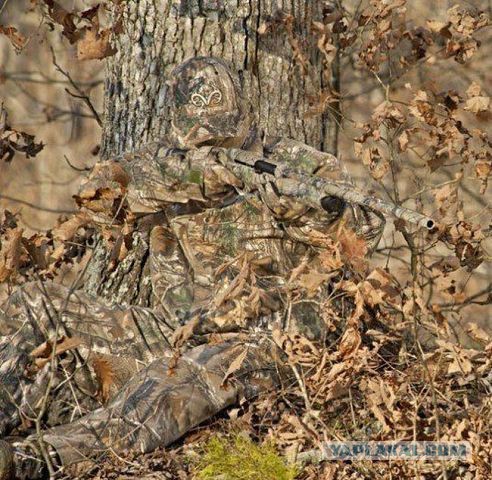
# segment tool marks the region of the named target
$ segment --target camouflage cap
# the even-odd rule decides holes
[[[197,57],[188,60],[176,67],[171,74],[169,96],[171,123],[171,139],[178,147],[187,148],[203,145],[241,146],[239,145],[223,145],[237,139],[236,144],[247,136],[251,123],[250,104],[243,96],[238,78],[223,61],[212,57]]]

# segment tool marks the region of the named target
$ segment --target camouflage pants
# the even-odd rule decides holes
[[[249,398],[278,383],[277,351],[272,342],[264,336],[246,338],[238,336],[211,344],[198,345],[177,358],[168,343],[172,330],[153,311],[141,308],[109,307],[82,293],[74,293],[63,287],[53,284],[40,285],[29,284],[11,297],[0,313],[0,333],[6,335],[0,339],[0,412],[0,432],[2,436],[21,423],[37,415],[41,398],[46,394],[47,378],[55,379],[51,386],[53,410],[60,412],[47,422],[54,426],[43,432],[42,439],[63,466],[82,461],[109,450],[121,451],[130,450],[146,452],[171,443],[208,418],[243,398]],[[57,375],[50,373],[52,365],[42,357],[35,358],[36,347],[56,332],[78,341],[76,349],[51,353],[57,357]],[[97,389],[90,362],[109,364],[114,390],[108,394],[109,402],[102,408],[93,395]],[[21,458],[24,445],[36,443],[38,437],[31,437],[18,445]],[[33,365],[37,367],[34,375],[28,374]],[[30,471],[29,476],[34,479],[35,471]],[[78,410],[74,415],[74,404]]]

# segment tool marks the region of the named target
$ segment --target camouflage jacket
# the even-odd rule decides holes
[[[206,317],[207,326],[201,321],[201,330],[208,331],[250,326],[265,318],[285,319],[289,293],[292,288],[288,281],[302,260],[312,262],[336,237],[341,227],[349,228],[366,241],[368,252],[375,247],[381,235],[385,220],[367,208],[332,200],[331,208],[324,212],[309,207],[291,198],[279,196],[272,181],[266,181],[252,170],[250,181],[241,180],[220,163],[221,149],[202,147],[186,151],[170,148],[164,143],[154,143],[144,149],[98,165],[80,192],[81,203],[99,223],[114,222],[110,209],[94,208],[94,199],[102,189],[118,189],[132,211],[164,211],[164,222],[151,231],[150,240],[152,280],[156,306],[164,312],[169,323],[175,327],[199,316]],[[348,177],[335,157],[289,139],[266,139],[260,152],[276,165],[287,164],[341,183],[349,183]]]

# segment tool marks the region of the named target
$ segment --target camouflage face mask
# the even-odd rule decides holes
[[[236,138],[240,144],[240,139],[246,136],[251,125],[250,106],[242,95],[238,79],[223,62],[217,59],[208,57],[197,57],[184,62],[174,69],[171,75],[169,95],[171,121],[172,125],[171,138],[176,145],[182,148],[191,148],[206,144],[219,146]]]

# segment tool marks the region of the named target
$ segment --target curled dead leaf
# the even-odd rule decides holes
[[[362,160],[364,164],[368,167],[370,172],[372,176],[375,180],[381,180],[390,170],[390,166],[389,162],[385,159],[378,147],[370,147],[368,148],[364,148],[362,152]]]
[[[62,241],[67,241],[72,239],[80,228],[86,226],[90,220],[88,215],[82,212],[80,212],[72,217],[68,220],[63,223],[56,228],[52,230],[53,238]]]
[[[36,144],[34,136],[14,129],[9,125],[7,113],[2,103],[0,103],[0,159],[9,162],[12,160],[16,152],[25,154],[27,158],[36,156],[45,146],[42,142]]]
[[[348,326],[344,333],[342,337],[339,345],[338,350],[342,358],[345,359],[349,358],[355,355],[358,351],[362,342],[362,339],[358,329],[352,326]]]

